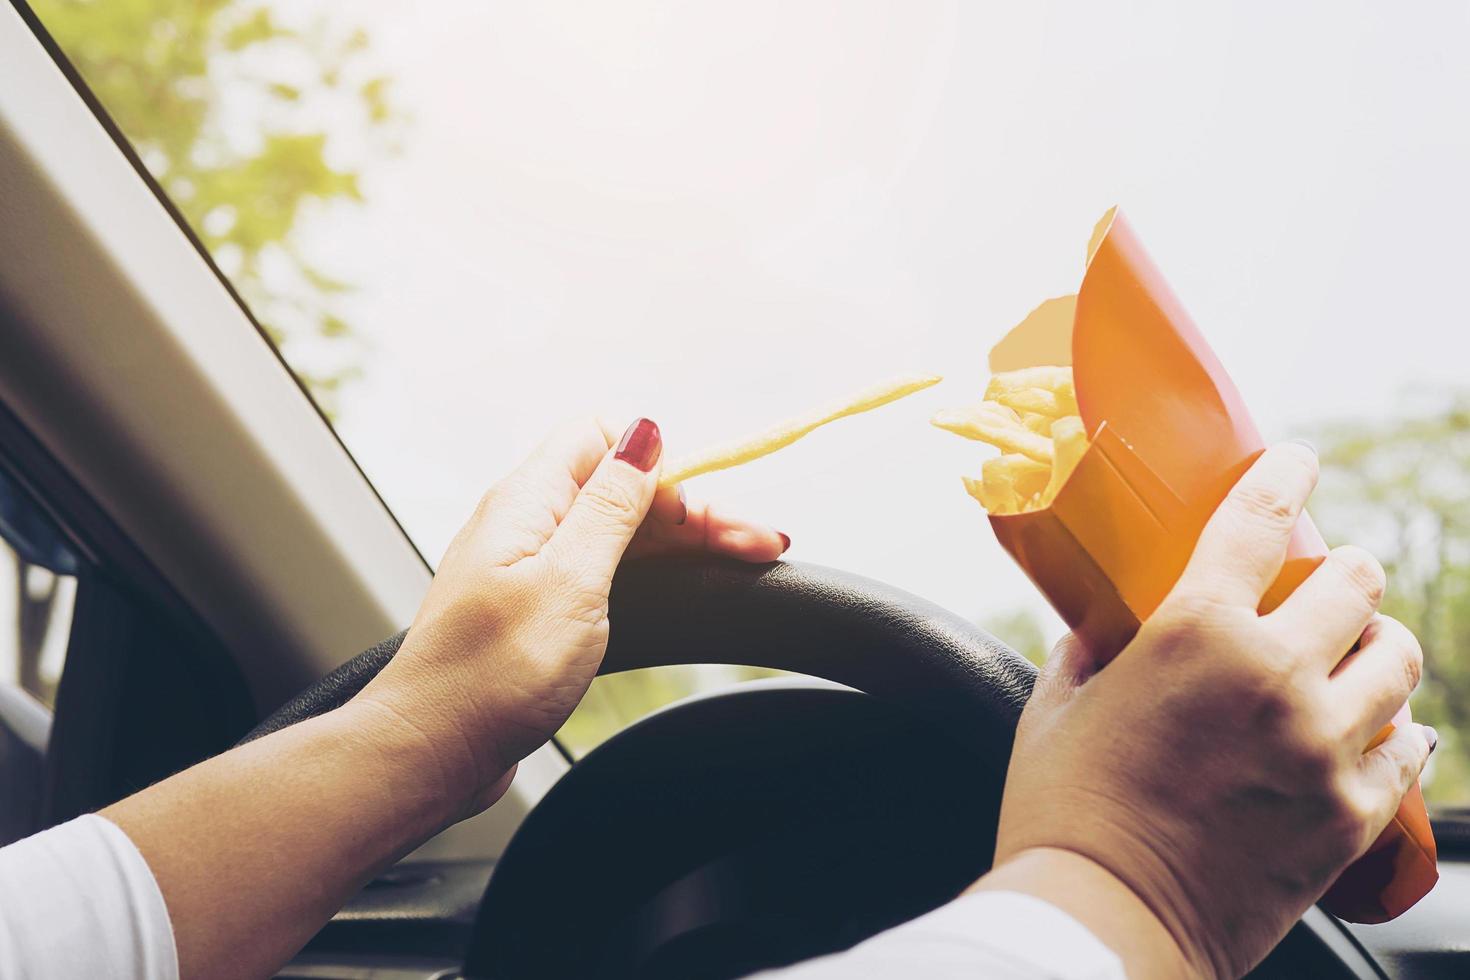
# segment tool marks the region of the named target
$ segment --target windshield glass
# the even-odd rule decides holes
[[[998,544],[958,478],[977,469],[976,450],[925,424],[935,407],[964,402],[984,385],[987,348],[1041,299],[1075,289],[1092,221],[1118,202],[1234,376],[1268,437],[1309,436],[1330,465],[1313,511],[1330,541],[1358,540],[1381,554],[1393,580],[1388,608],[1420,633],[1429,667],[1415,710],[1443,734],[1424,781],[1433,802],[1470,802],[1470,531],[1470,411],[1461,396],[1470,333],[1461,328],[1470,206],[1470,129],[1459,123],[1470,88],[1470,23],[1458,2],[1399,9],[1283,4],[1252,16],[1230,4],[1123,13],[1097,5],[872,2],[718,5],[444,2],[432,14],[402,3],[32,0],[37,12],[332,417],[344,439],[426,555],[436,559],[483,489],[520,460],[555,421],[580,413],[657,419],[672,454],[742,433],[902,370],[944,372],[946,384],[873,415],[837,424],[773,459],[692,482],[689,491],[787,531],[793,558],[851,569],[908,589],[983,623],[1035,658],[1061,627]],[[697,668],[604,681],[566,733],[581,750],[655,704],[750,672]]]

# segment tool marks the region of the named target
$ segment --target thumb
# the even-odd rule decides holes
[[[583,581],[592,580],[606,587],[624,551],[652,505],[657,487],[662,440],[656,423],[640,417],[625,432],[615,449],[606,454],[580,489],[562,521],[542,551],[564,568],[576,569]]]
[[[1099,668],[1097,660],[1074,633],[1068,632],[1057,643],[1047,658],[1039,674],[1033,697],[1045,701],[1063,701],[1096,673]]]

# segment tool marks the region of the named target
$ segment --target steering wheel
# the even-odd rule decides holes
[[[853,574],[804,563],[751,564],[704,558],[627,561],[617,574],[610,600],[611,637],[601,674],[661,665],[724,664],[777,668],[827,680],[743,685],[733,694],[694,699],[634,724],[579,761],[528,815],[498,862],[486,892],[465,966],[466,977],[718,977],[840,948],[944,902],[989,867],[999,800],[1019,714],[1035,682],[1036,668],[981,629],[918,597]],[[401,633],[340,666],[262,722],[246,741],[340,706],[355,694],[397,653]]]
[[[801,563],[750,564],[714,559],[651,559],[624,563],[614,583],[609,611],[614,627],[601,674],[661,665],[726,664],[777,668],[808,675],[807,679],[758,682],[676,703],[622,730],[575,764],[527,815],[498,861],[482,899],[462,976],[512,980],[722,980],[846,947],[946,902],[990,867],[1001,794],[1017,721],[1036,679],[1036,668],[984,631],[927,601],[857,575]],[[1354,980],[1383,976],[1351,934],[1319,909],[1312,909],[1250,977],[1257,980],[1310,976]],[[401,632],[342,665],[272,714],[244,742],[345,704],[392,658],[404,638]]]

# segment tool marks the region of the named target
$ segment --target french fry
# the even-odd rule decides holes
[[[1047,416],[1035,413],[1024,413],[1021,418],[1022,425],[1029,430],[1043,436],[1050,437],[1055,419]]]
[[[1021,454],[1006,454],[988,460],[982,465],[982,479],[964,478],[966,489],[992,513],[1003,514],[1021,513],[1038,499],[1047,485],[1051,469]]]
[[[1059,419],[1053,424],[1052,433],[1054,457],[1049,480],[1040,496],[1039,507],[1045,507],[1051,504],[1087,450],[1088,444],[1084,423],[1080,417],[1075,415]]]
[[[962,477],[964,485],[969,494],[982,504],[987,512],[993,514],[1007,514],[1016,512],[1017,502],[1015,495],[1007,489],[996,487],[988,487],[983,480],[970,477]]]
[[[1052,391],[1072,381],[1071,367],[1061,366],[1039,366],[997,373],[991,377],[985,392],[985,398],[991,400],[1002,400],[998,397],[1006,393],[1031,388],[1035,388]]]
[[[1023,414],[1034,414],[1053,419],[1069,413],[1063,412],[1057,392],[1041,388],[1022,388],[999,393],[995,397],[996,401],[1003,405]]]
[[[1045,491],[1052,469],[1021,454],[1005,454],[985,461],[982,467],[982,479],[988,490],[993,485],[998,491],[1007,490],[1014,498],[1014,512],[1024,511]]]
[[[911,374],[899,377],[863,390],[843,400],[775,425],[761,433],[720,445],[675,461],[663,471],[659,485],[670,486],[699,475],[738,466],[770,454],[795,442],[819,427],[842,418],[874,409],[938,383],[942,378],[936,375]]]
[[[1006,423],[1020,423],[1023,415],[1016,409],[993,401],[982,401],[978,407],[980,411],[991,414]]]
[[[1054,456],[1050,439],[1026,428],[1017,418],[1009,418],[983,404],[978,406],[942,410],[931,419],[931,424],[959,435],[996,446],[1004,453],[1018,453],[1049,466]]]
[[[999,373],[990,378],[984,397],[1022,412],[1034,412],[1054,418],[1078,413],[1071,368],[1063,366],[1044,366]]]
[[[1071,367],[1044,366],[999,373],[992,377],[985,390],[985,400],[978,405],[940,411],[931,420],[933,425],[994,446],[1003,454],[984,462],[980,479],[964,478],[964,486],[991,514],[1004,516],[1049,507],[1089,447],[1085,426],[1078,413]]]
[[[1064,415],[1081,415],[1075,392],[1075,383],[1069,372],[1068,378],[1053,391],[1057,398],[1060,412]]]

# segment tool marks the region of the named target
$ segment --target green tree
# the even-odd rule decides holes
[[[1038,667],[1044,663],[1048,653],[1048,647],[1041,619],[1029,608],[1019,607],[1008,611],[993,614],[980,620],[978,625],[1014,649]]]
[[[1424,791],[1432,805],[1470,805],[1470,644],[1470,394],[1459,394],[1407,408],[1399,417],[1369,422],[1351,421],[1325,427],[1320,440],[1324,474],[1311,508],[1329,543],[1355,542],[1371,549],[1382,561],[1390,581],[1383,610],[1403,622],[1419,637],[1425,653],[1425,678],[1413,701],[1416,720],[1436,726],[1441,738]]]
[[[306,253],[298,240],[303,219],[314,211],[361,202],[360,161],[340,160],[329,137],[342,134],[371,153],[390,149],[399,116],[390,99],[389,79],[371,69],[366,33],[338,30],[323,20],[306,27],[284,25],[270,7],[254,0],[31,0],[35,12],[239,292],[325,408],[331,410],[339,384],[354,374],[359,351],[336,302],[350,287]]]

